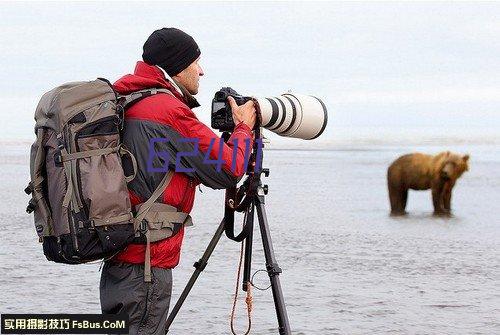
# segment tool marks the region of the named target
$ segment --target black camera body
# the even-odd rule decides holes
[[[232,116],[232,112],[231,108],[227,99],[230,96],[234,98],[237,105],[241,105],[252,99],[251,97],[246,97],[239,94],[236,91],[229,87],[222,87],[219,91],[215,93],[212,103],[211,120],[211,127],[220,131],[225,132],[225,131],[232,132],[235,127],[234,121]]]

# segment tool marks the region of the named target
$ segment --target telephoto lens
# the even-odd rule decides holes
[[[326,106],[319,98],[313,96],[291,93],[287,93],[278,97],[266,98],[257,98],[261,113],[262,119],[262,126],[267,129],[272,131],[281,136],[305,139],[314,139],[320,136],[326,127],[328,118]]]
[[[322,134],[326,127],[328,118],[327,109],[323,101],[318,98],[313,96],[291,93],[286,93],[276,97],[269,97],[257,98],[245,97],[240,95],[230,87],[223,87],[220,91],[216,92],[212,104],[212,127],[222,131],[231,131],[234,127],[234,123],[232,117],[231,109],[227,101],[227,96],[232,96],[239,106],[249,100],[253,99],[258,105],[261,115],[261,126],[281,136],[297,138],[310,140],[318,137]]]

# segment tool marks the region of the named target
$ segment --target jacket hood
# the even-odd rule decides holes
[[[176,84],[181,88],[182,94],[175,89],[171,82],[168,81],[162,71],[157,67],[153,65],[150,65],[142,61],[138,61],[133,74],[127,74],[116,81],[113,85],[114,89],[120,94],[125,95],[140,90],[152,88],[165,88],[169,90],[180,100],[187,104],[191,108],[198,107],[199,105],[195,98],[188,93],[182,86],[177,83]]]

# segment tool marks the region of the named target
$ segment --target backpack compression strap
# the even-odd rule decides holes
[[[45,178],[42,173],[46,157],[46,154],[44,148],[44,143],[43,139],[45,135],[44,127],[37,130],[36,149],[31,178],[31,182],[27,189],[32,195],[32,199],[30,200],[26,211],[30,213],[38,209],[38,212],[41,217],[40,221],[44,222],[42,231],[38,231],[39,236],[41,242],[44,236],[50,236],[53,232],[53,223],[50,209],[46,200],[42,189]],[[37,222],[35,214],[35,224]]]

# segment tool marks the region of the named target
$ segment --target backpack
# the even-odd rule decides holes
[[[35,111],[35,129],[36,139],[31,148],[30,161],[31,180],[25,192],[32,195],[27,208],[28,213],[34,212],[35,228],[47,259],[58,263],[79,264],[101,259],[109,259],[132,243],[146,243],[145,268],[145,281],[150,281],[150,243],[170,237],[184,225],[192,225],[191,217],[187,213],[177,212],[175,207],[155,202],[167,187],[173,175],[170,169],[149,199],[133,210],[126,185],[135,177],[138,168],[135,158],[121,142],[126,108],[146,97],[160,93],[173,94],[165,89],[146,89],[122,97],[115,92],[109,81],[101,78],[89,82],[71,82],[55,88],[43,95]],[[132,171],[126,174],[122,160],[128,160]]]

